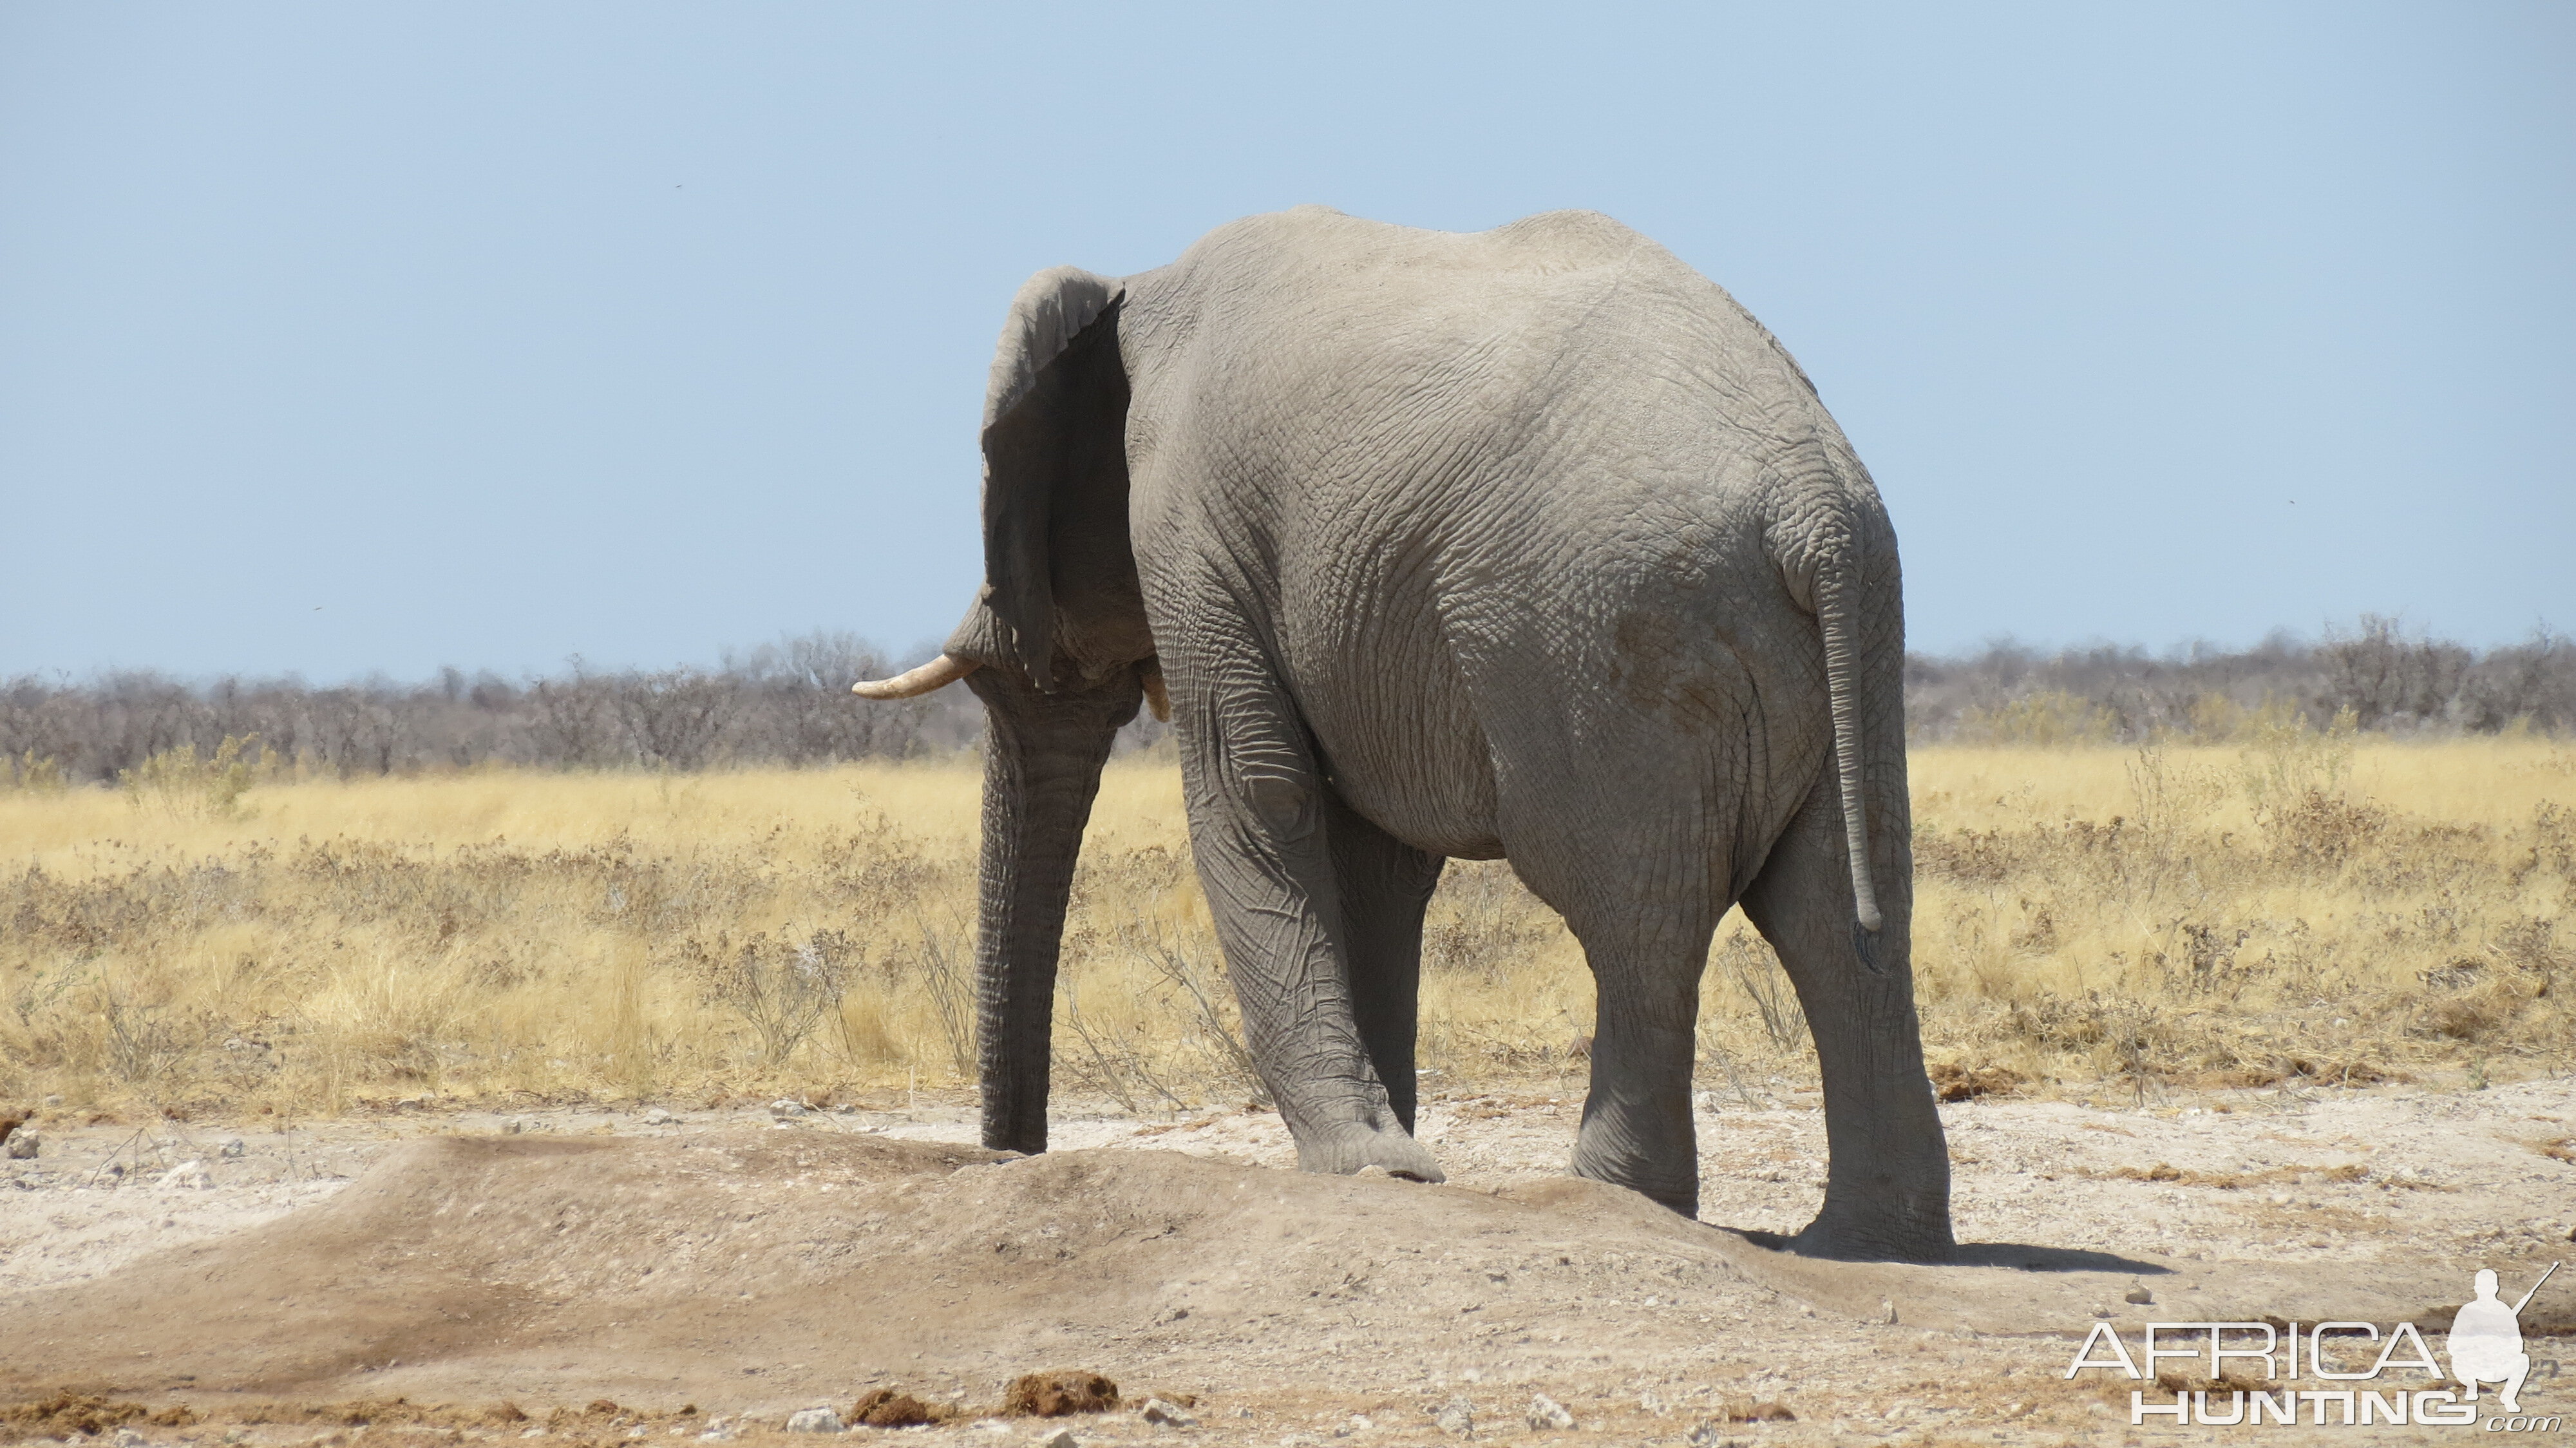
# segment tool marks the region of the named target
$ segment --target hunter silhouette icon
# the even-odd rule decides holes
[[[2498,1299],[2498,1274],[2482,1268],[2474,1276],[2476,1298],[2459,1309],[2450,1328],[2446,1344],[2454,1378],[2466,1387],[2469,1402],[2478,1399],[2480,1382],[2499,1383],[2501,1404],[2507,1413],[2519,1413],[2518,1394],[2529,1372],[2530,1360],[2523,1346],[2517,1317],[2560,1265],[2554,1262],[2529,1292],[2509,1307]]]

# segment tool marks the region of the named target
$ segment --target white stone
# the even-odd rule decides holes
[[[7,1159],[27,1160],[38,1158],[40,1147],[39,1134],[33,1128],[23,1126],[10,1134],[4,1146]]]
[[[1033,1441],[1035,1448],[1079,1448],[1079,1440],[1070,1429],[1059,1428]]]
[[[788,1416],[784,1431],[804,1433],[838,1433],[845,1430],[845,1425],[834,1409],[827,1407],[816,1407],[796,1412]]]
[[[1474,1424],[1473,1405],[1463,1396],[1454,1396],[1433,1415],[1434,1426],[1443,1432],[1462,1436],[1472,1433]]]
[[[1142,1407],[1141,1414],[1144,1421],[1161,1426],[1188,1428],[1197,1426],[1197,1419],[1179,1406],[1159,1398],[1149,1398]]]
[[[1525,1415],[1528,1426],[1534,1430],[1554,1429],[1563,1430],[1573,1428],[1575,1420],[1571,1412],[1560,1403],[1544,1394],[1533,1395]]]
[[[238,1159],[246,1154],[246,1144],[241,1138],[233,1138],[224,1142],[219,1150],[219,1156],[229,1159]]]
[[[173,1168],[162,1176],[157,1185],[164,1188],[210,1189],[213,1185],[210,1176],[201,1160],[191,1160]]]

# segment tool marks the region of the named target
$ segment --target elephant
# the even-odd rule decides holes
[[[1810,1255],[1935,1262],[1953,1255],[1947,1150],[1919,1039],[1908,938],[1912,891],[1902,694],[1903,626],[1896,538],[1874,483],[1795,360],[1733,297],[1648,238],[1597,212],[1548,212],[1475,234],[1412,229],[1307,206],[1225,224],[1166,266],[1119,279],[1064,266],[1031,277],[1011,304],[989,378],[981,432],[984,583],[936,661],[855,692],[899,699],[964,680],[987,709],[977,973],[983,1143],[1029,1154],[1046,1148],[1053,984],[1073,868],[1112,737],[1147,703],[1174,728],[1194,857],[1255,1062],[1309,1171],[1444,1179],[1415,1136],[1417,1007],[1424,911],[1447,859],[1503,859],[1581,943],[1598,1008],[1571,1170],[1696,1216],[1699,1180],[1691,1088],[1700,982],[1716,925],[1736,903],[1774,948],[1804,1006],[1820,1062],[1830,1158],[1822,1207],[1786,1247]]]

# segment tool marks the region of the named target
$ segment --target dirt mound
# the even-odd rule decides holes
[[[1961,1267],[1928,1268],[1798,1261],[1597,1183],[1552,1176],[1484,1189],[1317,1176],[1147,1149],[1071,1151],[1030,1158],[859,1134],[727,1128],[654,1138],[437,1137],[397,1146],[336,1197],[231,1236],[162,1252],[94,1282],[0,1299],[0,1402],[70,1391],[220,1407],[226,1397],[564,1404],[592,1399],[753,1413],[913,1394],[919,1419],[995,1405],[1023,1374],[1073,1365],[1113,1376],[1131,1399],[1324,1385],[1340,1400],[1401,1400],[1442,1383],[1620,1380],[1754,1381],[1802,1352],[1869,1353],[1860,1325],[2056,1335],[2079,1331],[2142,1279],[2187,1316],[2236,1319],[2263,1309],[2391,1317],[2441,1291],[2449,1276],[2362,1283],[2346,1268],[2324,1285],[2281,1271],[2012,1247],[1975,1248]]]
[[[1483,1358],[1482,1340],[1526,1333],[1543,1315],[1568,1354],[1677,1349],[1707,1336],[1705,1309],[1760,1296],[1725,1259],[1730,1239],[1611,1188],[1560,1180],[1504,1196],[1378,1179],[1319,1178],[1159,1152],[1075,1152],[1012,1160],[973,1148],[746,1129],[664,1140],[437,1137],[400,1146],[330,1201],[228,1238],[151,1257],[74,1293],[30,1293],[0,1307],[0,1392],[24,1396],[65,1383],[136,1392],[234,1392],[305,1397],[400,1392],[419,1400],[607,1394],[637,1400],[841,1395],[875,1381],[1000,1383],[1036,1366],[1115,1363],[1123,1379],[1187,1389],[1208,1375],[1210,1356],[1265,1366],[1333,1359],[1347,1342],[1391,1333]],[[1658,1290],[1677,1308],[1688,1295],[1702,1312],[1630,1321],[1580,1304],[1609,1296],[1634,1302]]]

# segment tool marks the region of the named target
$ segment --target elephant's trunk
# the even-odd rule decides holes
[[[985,668],[969,676],[969,685],[986,704],[990,725],[986,756],[977,948],[979,1052],[984,1144],[989,1148],[1034,1153],[1046,1149],[1052,1002],[1064,918],[1080,842],[1116,730],[1135,715],[1142,693],[1134,670],[1122,670],[1097,687],[1041,694],[1014,670]]]

